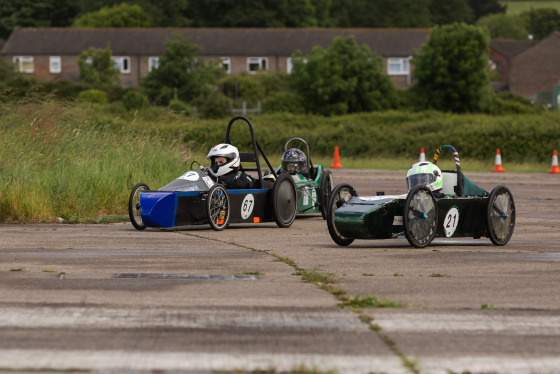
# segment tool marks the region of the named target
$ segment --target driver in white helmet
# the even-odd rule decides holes
[[[426,161],[413,164],[409,170],[407,176],[407,185],[409,192],[418,185],[424,185],[432,191],[437,198],[441,194],[441,190],[443,187],[443,180],[442,173],[438,166],[430,162],[424,162]]]
[[[240,158],[238,150],[235,146],[223,143],[212,147],[207,156],[207,157],[211,162],[211,170],[218,179],[217,182],[223,184],[226,189],[249,189],[254,187],[254,181],[250,176],[242,172],[238,173],[240,165]]]

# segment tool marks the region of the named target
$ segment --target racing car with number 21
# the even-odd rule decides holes
[[[360,197],[354,188],[348,184],[340,184],[333,189],[328,205],[327,224],[330,235],[334,242],[342,246],[350,245],[355,239],[384,239],[405,237],[412,246],[422,248],[430,244],[434,238],[448,238],[469,237],[477,239],[483,237],[489,238],[494,245],[501,246],[507,244],[513,233],[516,215],[515,203],[511,192],[506,186],[498,185],[489,193],[468,179],[461,170],[458,152],[451,145],[444,145],[437,149],[432,162],[420,162],[413,165],[408,172],[407,178],[408,192],[401,195],[390,196],[380,193],[376,196]],[[452,151],[455,158],[456,170],[441,170],[436,166],[440,152],[446,150]]]

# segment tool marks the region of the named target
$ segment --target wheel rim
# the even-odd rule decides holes
[[[229,201],[227,197],[226,193],[224,189],[219,187],[212,191],[210,196],[209,211],[209,219],[213,226],[218,227],[218,228],[226,225],[228,221],[229,213]]]
[[[334,215],[335,211],[339,208],[346,202],[350,200],[355,194],[353,190],[350,186],[343,186],[333,193],[331,204],[329,212],[328,222],[334,233],[336,237],[337,244],[345,245],[350,244],[353,240],[342,235],[338,230],[334,222]]]
[[[148,188],[144,186],[140,186],[135,192],[133,196],[132,205],[132,210],[133,218],[136,223],[139,227],[144,227],[144,226],[141,214],[140,195],[141,191],[146,191],[149,189]]]
[[[277,195],[276,208],[277,213],[280,220],[285,223],[290,222],[295,215],[295,211],[293,205],[294,200],[295,202],[295,191],[292,185],[288,179],[283,180],[278,187]]]
[[[495,198],[491,203],[490,216],[491,225],[494,236],[500,241],[502,241],[507,238],[510,233],[510,227],[513,216],[513,206],[510,194],[506,191],[501,191],[501,193],[497,194]]]
[[[409,204],[407,213],[408,227],[408,231],[415,243],[419,245],[425,245],[429,244],[430,238],[435,234],[436,218],[437,212],[435,202],[427,189],[421,189],[412,196]]]

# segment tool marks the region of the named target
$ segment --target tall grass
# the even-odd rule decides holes
[[[141,181],[157,188],[175,178],[186,166],[190,153],[181,141],[174,141],[160,136],[156,133],[147,134],[135,128],[135,117],[125,120],[118,117],[104,118],[87,106],[48,101],[21,103],[1,106],[0,126],[0,222],[52,221],[60,217],[70,221],[81,221],[107,215],[126,215],[128,195],[134,184]]]

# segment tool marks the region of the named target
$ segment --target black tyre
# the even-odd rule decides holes
[[[416,186],[408,195],[405,201],[405,205],[403,215],[405,236],[410,244],[417,248],[424,248],[435,238],[438,220],[437,205],[435,199],[431,191],[425,186]]]
[[[501,185],[494,188],[491,193],[488,201],[487,214],[487,224],[488,236],[494,245],[499,246],[505,245],[510,239],[514,231],[516,211],[513,196],[507,187]]]
[[[208,220],[211,227],[216,231],[220,231],[228,226],[230,218],[230,205],[229,196],[224,186],[220,184],[214,184],[208,193],[207,203],[206,207]]]
[[[327,220],[327,205],[330,199],[331,193],[332,193],[333,179],[331,171],[327,170],[322,172],[321,178],[320,195],[320,208],[323,219]]]
[[[341,246],[349,246],[355,239],[345,237],[338,231],[334,222],[334,212],[353,197],[358,196],[355,190],[351,185],[343,183],[336,186],[332,192],[327,205],[326,204],[327,214],[327,223],[329,234],[335,243]]]
[[[150,191],[149,187],[144,183],[137,183],[133,188],[130,195],[128,205],[129,217],[132,224],[136,229],[141,230],[145,229],[147,227],[142,223],[140,200],[140,191]]]
[[[273,199],[274,219],[278,226],[284,228],[291,226],[295,219],[297,212],[297,201],[296,186],[290,174],[284,173],[279,175],[273,186],[272,195]]]

